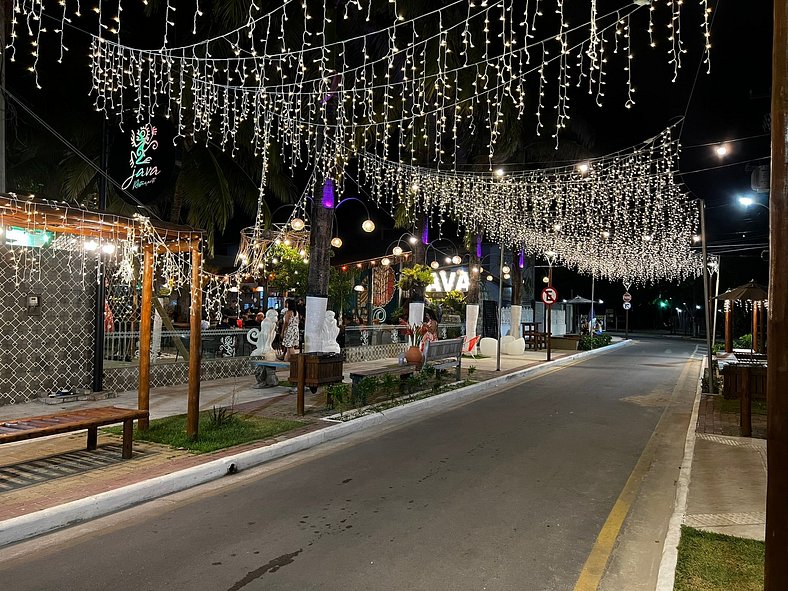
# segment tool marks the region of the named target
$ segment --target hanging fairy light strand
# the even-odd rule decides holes
[[[565,265],[598,277],[646,282],[677,279],[698,275],[702,266],[700,258],[692,249],[692,237],[697,233],[698,215],[695,203],[673,179],[680,146],[669,129],[641,145],[573,167],[563,167],[508,173],[441,172],[426,168],[389,162],[373,154],[360,156],[359,178],[379,205],[390,210],[403,206],[413,218],[423,213],[439,221],[450,217],[470,232],[483,234],[489,240],[512,247],[522,247],[532,255],[554,250]],[[411,199],[415,192],[421,199]]]
[[[546,126],[547,91],[555,95],[555,120],[549,124],[556,143],[571,117],[570,89],[586,82],[595,103],[603,105],[607,72],[618,63],[626,75],[626,108],[634,106],[632,35],[643,30],[651,47],[660,41],[654,22],[666,19],[668,61],[677,77],[685,50],[680,31],[683,1],[677,0],[639,0],[602,15],[592,0],[587,22],[573,26],[564,0],[530,0],[521,17],[512,0],[459,0],[422,14],[407,15],[390,0],[385,25],[359,35],[337,39],[333,19],[348,17],[352,9],[372,21],[372,0],[349,2],[336,15],[325,1],[314,15],[306,2],[287,1],[264,15],[255,1],[251,3],[246,23],[227,33],[176,48],[169,43],[173,26],[190,9],[167,0],[162,47],[154,51],[120,44],[122,8],[110,19],[101,1],[94,10],[98,15],[98,34],[92,35],[89,54],[95,107],[108,115],[131,110],[140,122],[162,112],[175,120],[178,135],[192,134],[201,141],[215,141],[233,155],[243,126],[251,126],[254,150],[264,163],[257,215],[247,241],[251,248],[265,243],[264,197],[268,150],[275,141],[291,165],[313,166],[318,178],[338,178],[346,162],[358,155],[362,174],[377,199],[435,215],[440,223],[449,216],[493,239],[523,243],[534,253],[559,246],[566,263],[605,276],[624,276],[624,266],[604,261],[627,259],[620,250],[626,239],[637,243],[637,257],[630,261],[638,276],[650,280],[671,274],[665,257],[670,244],[679,244],[696,217],[672,179],[679,144],[662,136],[630,154],[594,162],[586,175],[573,170],[547,170],[508,175],[475,177],[457,170],[461,129],[488,134],[490,170],[508,116],[524,117],[527,104],[535,105],[536,135]],[[58,21],[61,45],[80,4],[62,0],[59,12],[48,15],[41,0],[13,0],[11,56],[15,57],[19,17],[26,26],[20,29],[33,39],[32,71],[36,73],[44,20]],[[609,236],[600,247],[589,229],[599,219],[610,220]],[[707,61],[710,44],[707,0],[699,0],[703,9],[704,57]],[[263,262],[251,250],[239,264],[244,271]],[[689,255],[687,264],[676,264],[677,273],[692,272],[695,260]],[[196,1],[189,19],[194,31],[201,8]],[[643,27],[635,27],[640,12],[649,13]],[[678,207],[674,222],[664,212]],[[434,164],[432,169],[415,167],[417,162]]]
[[[186,46],[168,47],[168,34],[176,8],[168,0],[164,38],[160,51],[127,47],[102,36],[111,32],[101,23],[90,47],[96,107],[106,113],[128,109],[130,100],[139,120],[148,119],[163,107],[178,120],[178,132],[186,132],[184,92],[193,92],[194,134],[221,134],[221,145],[233,150],[240,125],[251,121],[257,136],[266,121],[265,113],[276,113],[276,138],[289,149],[292,161],[303,159],[302,146],[306,140],[310,157],[317,151],[320,134],[313,128],[331,126],[343,146],[354,147],[358,131],[367,128],[387,157],[392,137],[397,137],[398,152],[411,148],[410,160],[415,158],[416,139],[432,138],[432,160],[440,166],[448,158],[456,162],[455,153],[444,156],[446,144],[455,145],[458,125],[475,125],[480,117],[490,131],[490,156],[492,160],[504,114],[504,98],[513,103],[520,114],[526,101],[523,65],[541,53],[540,78],[544,77],[545,69],[556,57],[557,110],[556,137],[568,120],[568,84],[571,73],[570,52],[588,53],[588,71],[576,73],[597,82],[597,101],[601,102],[604,73],[606,20],[618,20],[618,12],[599,15],[593,2],[590,22],[572,29],[566,19],[562,0],[556,0],[559,30],[540,41],[531,39],[543,12],[539,3],[518,22],[514,17],[512,0],[495,0],[478,4],[471,2],[460,12],[458,2],[409,18],[398,14],[393,25],[342,40],[326,42],[327,8],[323,5],[322,27],[313,30],[307,25],[312,17],[303,2],[298,12],[289,3],[261,16],[256,3],[251,4],[248,23],[228,33]],[[668,2],[672,62],[680,60],[681,42],[679,34],[681,2]],[[15,8],[28,17],[44,12],[42,3],[31,0],[15,0]],[[302,48],[288,48],[288,30],[301,30]],[[372,56],[367,48],[376,40],[385,40],[385,49]],[[438,33],[422,35],[418,30],[437,20]],[[570,47],[570,35],[588,30],[588,36]],[[452,53],[451,39],[458,39],[463,49],[459,58]],[[474,96],[464,99],[458,87],[470,84]],[[624,10],[627,19],[643,5],[632,4]],[[479,18],[484,25],[481,34],[469,24]],[[28,23],[28,32],[39,34],[42,17],[38,15],[38,29]],[[632,104],[631,73],[627,103]],[[629,51],[623,69],[631,70]],[[328,103],[336,104],[328,118]],[[649,14],[660,2],[649,5]],[[354,51],[361,43],[363,52]]]

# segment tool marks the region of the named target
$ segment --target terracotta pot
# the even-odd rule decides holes
[[[411,346],[405,352],[405,358],[408,364],[420,365],[423,359],[423,355],[419,347]]]

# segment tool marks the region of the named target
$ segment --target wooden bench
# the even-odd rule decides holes
[[[441,340],[430,341],[426,343],[424,351],[424,366],[429,365],[437,370],[455,369],[455,377],[458,382],[461,378],[461,363],[464,340],[463,336],[458,338]]]
[[[277,386],[279,382],[278,378],[276,374],[277,369],[289,369],[291,364],[283,361],[269,361],[264,359],[250,358],[250,364],[255,367],[254,374],[257,382],[253,388],[259,389]]]
[[[97,446],[97,427],[123,422],[122,458],[127,459],[132,458],[133,420],[148,418],[148,411],[113,407],[83,409],[43,416],[25,418],[9,420],[0,420],[0,444],[30,439],[68,432],[79,431],[87,428],[87,450],[95,450]]]

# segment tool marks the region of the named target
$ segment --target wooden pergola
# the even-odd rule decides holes
[[[0,194],[0,227],[10,226],[32,231],[47,231],[103,241],[125,239],[130,235],[140,236],[149,229],[155,230],[157,238],[156,248],[160,252],[191,253],[192,271],[190,289],[191,298],[187,434],[193,438],[197,436],[199,410],[202,290],[200,271],[202,256],[201,246],[204,232],[192,228],[140,217],[131,217],[87,209],[67,203],[38,199],[33,196],[22,196],[11,193]],[[141,248],[143,253],[140,334],[140,350],[138,404],[139,410],[149,410],[154,259],[154,244],[144,243]],[[149,422],[147,418],[138,420],[138,429],[147,431]]]

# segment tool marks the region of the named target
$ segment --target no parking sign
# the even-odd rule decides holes
[[[544,304],[550,306],[554,304],[557,300],[558,296],[556,289],[552,287],[547,287],[542,290],[541,294],[541,298]]]

